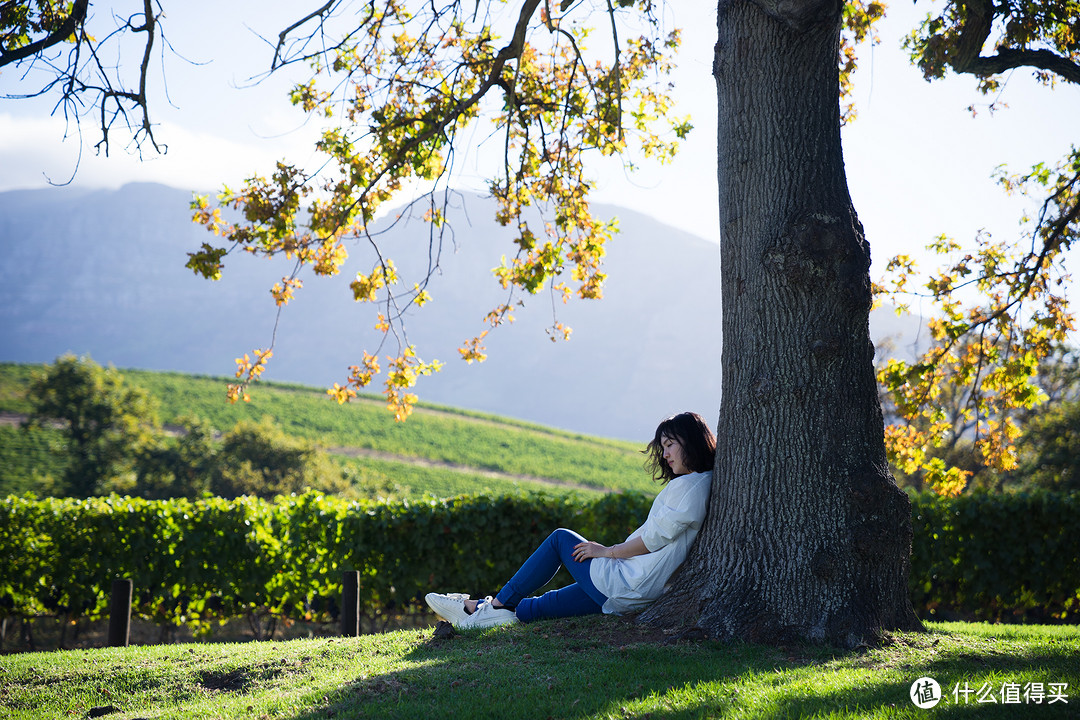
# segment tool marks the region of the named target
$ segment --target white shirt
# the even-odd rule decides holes
[[[656,497],[644,524],[628,536],[627,541],[640,536],[649,553],[627,558],[594,558],[590,568],[590,577],[597,589],[608,598],[603,607],[603,612],[618,614],[642,609],[660,596],[669,578],[685,559],[703,521],[712,482],[712,471],[681,475],[669,481]]]

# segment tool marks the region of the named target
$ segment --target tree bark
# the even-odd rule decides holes
[[[872,641],[883,629],[921,630],[907,591],[911,538],[910,503],[888,472],[868,321],[870,305],[869,249],[848,192],[840,140],[838,62],[841,3],[825,0],[720,0],[714,66],[718,90],[718,159],[723,313],[722,393],[714,484],[704,528],[669,592],[642,616],[643,621],[672,626],[694,624],[711,637],[769,643],[809,640],[851,647]]]

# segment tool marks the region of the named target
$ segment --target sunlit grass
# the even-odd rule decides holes
[[[438,640],[428,628],[361,637],[215,645],[178,645],[0,656],[0,696],[12,718],[85,717],[89,709],[111,705],[119,709],[113,718],[375,718],[462,717],[536,718],[928,718],[935,712],[948,717],[1075,717],[1080,692],[1080,627],[932,624],[929,632],[896,634],[880,647],[843,651],[817,646],[773,647],[705,642],[665,644],[663,636],[616,617],[594,617],[505,627]],[[955,683],[972,686],[1035,683],[1067,683],[1067,703],[956,703],[949,694]],[[912,683],[923,675],[937,679],[947,696],[934,710],[919,710],[908,697]]]

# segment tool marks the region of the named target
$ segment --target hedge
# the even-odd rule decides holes
[[[60,616],[72,619],[101,617],[107,610],[112,580],[126,578],[134,582],[133,613],[166,626],[188,624],[205,630],[209,622],[260,611],[295,620],[327,621],[337,617],[343,570],[360,570],[362,611],[370,615],[416,603],[432,586],[494,591],[553,528],[567,525],[610,544],[631,533],[648,511],[650,498],[636,494],[611,495],[582,505],[550,496],[468,497],[401,503],[348,502],[311,492],[269,502],[257,499],[149,500],[115,496],[83,500],[7,497],[0,505],[0,617]]]
[[[972,493],[949,500],[926,494],[912,498],[913,538],[910,583],[913,604],[921,617],[959,617],[991,621],[1080,622],[1080,493],[1037,492],[1013,494]]]
[[[623,539],[646,515],[652,499],[642,494],[617,494],[586,502],[548,496],[463,496],[451,499],[393,503],[347,502],[313,492],[269,502],[252,498],[154,501],[115,496],[84,500],[7,497],[0,506],[0,617],[100,617],[106,612],[112,580],[129,577],[135,586],[134,613],[165,626],[189,625],[206,630],[213,621],[259,612],[291,620],[328,621],[337,618],[343,570],[360,570],[362,611],[371,615],[416,605],[430,588],[494,591],[554,527],[571,527],[607,545]],[[913,540],[911,583],[913,605],[921,617],[961,616],[985,620],[1077,621],[1080,597],[1080,494],[1035,493],[1020,495],[968,495],[949,500],[923,494],[912,498]]]

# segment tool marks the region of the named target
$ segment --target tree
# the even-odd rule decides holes
[[[211,491],[212,478],[216,468],[218,445],[214,440],[214,430],[206,422],[194,417],[179,418],[181,429],[178,437],[174,438],[159,434],[139,455],[136,462],[136,485],[132,494],[153,499],[180,497],[196,498]]]
[[[260,423],[241,421],[222,438],[221,446],[216,455],[209,489],[216,495],[229,498],[245,495],[272,498],[277,495],[301,492],[309,488],[329,492],[345,491],[341,470],[335,466],[323,452],[309,442],[289,437],[268,418]]]
[[[1025,427],[1021,440],[1020,462],[1017,474],[1026,487],[1038,487],[1055,490],[1077,492],[1080,488],[1080,400],[1071,400],[1062,403],[1037,416]]]
[[[705,526],[671,592],[644,614],[647,620],[673,623],[684,617],[715,636],[775,643],[805,638],[853,647],[885,629],[919,629],[907,589],[911,533],[909,501],[891,479],[885,457],[882,414],[877,400],[868,323],[871,301],[869,248],[848,193],[841,148],[836,65],[843,8],[828,2],[773,3],[732,0],[720,3],[714,72],[718,89],[718,172],[720,191],[723,353],[723,393],[718,430],[716,477]]]
[[[321,448],[307,441],[288,436],[268,417],[259,422],[241,421],[219,439],[215,439],[216,431],[200,418],[188,417],[180,419],[182,429],[175,438],[159,435],[139,453],[135,466],[137,478],[132,494],[148,498],[197,497],[207,494],[231,498],[248,495],[271,499],[278,495],[303,492],[308,489],[345,496],[355,493],[341,471]]]
[[[26,421],[26,426],[38,426],[57,421],[61,423],[72,459],[62,478],[64,494],[79,497],[101,494],[110,483],[132,473],[134,460],[152,437],[158,426],[156,406],[145,390],[125,385],[122,377],[115,369],[102,367],[87,357],[79,358],[68,355],[60,358],[35,378],[28,389],[27,398],[31,404],[31,411]]]

